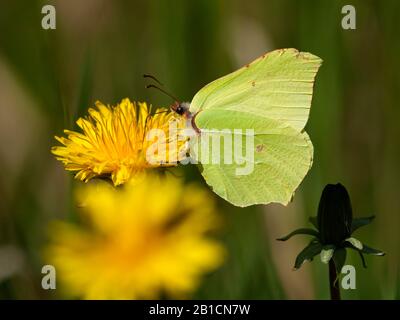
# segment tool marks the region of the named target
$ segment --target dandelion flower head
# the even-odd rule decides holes
[[[208,234],[220,224],[210,193],[197,186],[184,186],[181,181],[174,178],[159,178],[148,174],[124,185],[122,189],[116,189],[104,182],[92,183],[83,187],[79,194],[85,226],[64,222],[54,222],[50,231],[50,242],[46,251],[46,261],[55,266],[57,271],[57,277],[65,290],[71,296],[92,299],[147,299],[158,298],[163,293],[170,297],[180,297],[188,295],[198,287],[202,275],[218,267],[223,261],[224,251],[222,246]]]
[[[185,119],[165,108],[157,109],[152,115],[146,103],[138,103],[132,102],[128,99],[123,99],[117,106],[107,106],[100,102],[96,102],[96,108],[89,108],[87,117],[79,118],[76,123],[83,132],[64,130],[66,137],[55,137],[63,145],[53,147],[52,152],[64,165],[66,170],[76,172],[75,178],[86,182],[95,177],[110,177],[115,186],[125,183],[135,175],[149,168],[172,166],[186,156],[187,148],[187,141],[179,135],[179,131],[185,128]]]

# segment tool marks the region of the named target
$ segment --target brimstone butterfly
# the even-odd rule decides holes
[[[214,81],[202,88],[194,97],[190,104],[177,102],[171,107],[175,112],[188,118],[201,140],[203,134],[212,135],[219,130],[226,129],[236,133],[248,129],[254,130],[253,166],[254,170],[249,174],[237,175],[238,163],[201,163],[201,173],[214,192],[234,205],[243,207],[255,204],[267,204],[273,202],[287,204],[312,165],[313,153],[313,146],[304,128],[309,116],[315,76],[322,62],[320,58],[314,55],[294,49],[282,49],[267,53],[238,70]]]

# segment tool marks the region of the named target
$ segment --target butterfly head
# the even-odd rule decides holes
[[[176,101],[175,103],[171,105],[170,109],[180,115],[190,116],[190,112],[189,110],[190,104],[186,102],[180,102]]]

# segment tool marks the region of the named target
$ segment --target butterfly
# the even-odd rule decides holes
[[[318,56],[290,48],[277,50],[267,53],[241,68],[210,83],[201,89],[194,97],[190,103],[175,102],[171,107],[174,112],[186,118],[196,133],[196,145],[210,138],[217,140],[231,134],[230,141],[234,141],[232,149],[226,141],[218,144],[220,148],[228,145],[232,152],[240,154],[235,162],[223,155],[219,162],[203,161],[198,152],[199,148],[205,153],[201,146],[196,148],[197,154],[191,151],[191,156],[199,160],[199,168],[206,182],[216,194],[234,205],[242,207],[258,204],[279,203],[285,205],[290,202],[296,190],[313,164],[313,144],[304,129],[309,116],[315,78],[322,61]],[[252,142],[249,149],[246,143],[249,130],[252,134]],[[251,169],[243,175],[238,171],[247,164]]]

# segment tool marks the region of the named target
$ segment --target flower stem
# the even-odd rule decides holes
[[[339,281],[336,281],[338,276],[337,273],[335,265],[333,260],[332,258],[329,262],[329,276],[330,290],[331,300],[341,300],[340,294]]]

